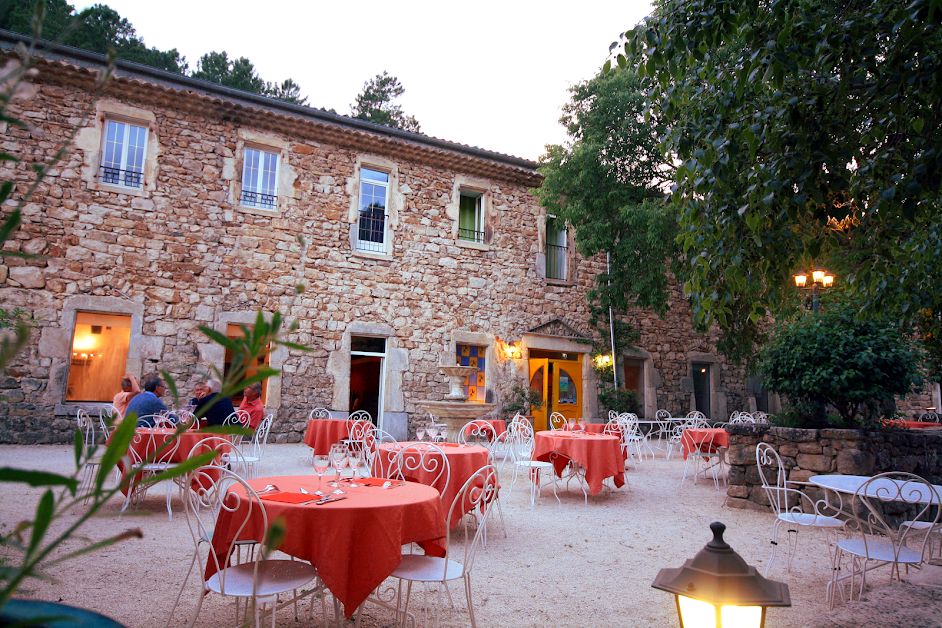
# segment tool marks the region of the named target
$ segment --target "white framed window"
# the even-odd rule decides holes
[[[251,207],[265,209],[277,209],[278,172],[279,166],[279,154],[253,148],[245,147],[243,152],[244,158],[243,166],[242,185],[240,200],[241,205]]]
[[[356,239],[356,250],[378,253],[387,253],[387,234],[389,195],[389,173],[362,167],[360,171],[360,177]]]
[[[483,207],[484,193],[461,189],[459,195],[459,214],[458,239],[478,243],[484,243]]]
[[[547,213],[546,228],[546,277],[550,279],[567,280],[568,229],[565,220]]]
[[[142,188],[144,181],[144,166],[147,149],[148,130],[146,127],[106,118],[102,146],[102,159],[99,175],[100,183],[138,189]]]

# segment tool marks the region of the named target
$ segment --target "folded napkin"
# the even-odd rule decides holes
[[[372,487],[380,487],[387,482],[392,482],[394,481],[383,478],[362,478],[357,480],[357,482],[365,486]]]
[[[435,443],[439,446],[448,447],[458,447],[461,445],[457,443],[449,443],[445,442],[447,443]]]
[[[320,499],[318,496],[309,494],[282,492],[284,493],[277,493],[261,495],[259,497],[263,500],[270,501],[293,504],[298,504],[315,500]]]
[[[561,433],[563,432],[557,430],[556,432],[552,434],[552,436],[562,438],[572,438],[573,435],[570,433]]]

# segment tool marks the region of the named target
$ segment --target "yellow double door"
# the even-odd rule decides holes
[[[582,389],[582,367],[581,355],[577,361],[542,358],[530,358],[529,363],[530,388],[540,393],[543,404],[539,410],[532,408],[531,412],[534,417],[534,427],[536,431],[549,429],[548,418],[553,412],[559,412],[568,419],[581,419]]]

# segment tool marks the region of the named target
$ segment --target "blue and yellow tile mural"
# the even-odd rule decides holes
[[[481,347],[472,345],[456,344],[456,351],[457,365],[464,366],[471,366],[477,368],[477,373],[470,375],[467,379],[464,386],[464,390],[468,397],[468,402],[473,402],[484,403],[486,395],[485,378],[485,357],[486,347]]]

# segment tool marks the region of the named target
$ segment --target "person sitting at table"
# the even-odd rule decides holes
[[[137,379],[132,373],[128,372],[121,383],[122,391],[116,394],[113,399],[113,405],[120,415],[120,417],[116,417],[115,422],[115,426],[119,423],[122,417],[126,415],[128,405],[133,398],[141,393],[141,388]]]
[[[168,407],[159,399],[166,391],[166,387],[162,379],[156,375],[152,375],[145,380],[143,385],[144,391],[134,396],[128,404],[125,416],[134,413],[138,417],[142,417],[137,422],[137,427],[154,427],[153,415],[168,412]],[[177,417],[171,413],[168,417],[176,423]]]
[[[218,379],[213,378],[206,381],[205,385],[197,386],[194,391],[196,396],[191,400],[191,404],[195,405],[195,413],[210,426],[220,426],[224,424],[226,418],[235,411],[230,398],[219,395],[222,385]]]
[[[261,382],[257,382],[243,389],[243,398],[238,409],[240,412],[244,411],[248,413],[250,418],[249,427],[254,430],[256,430],[264,415],[264,406],[261,399],[262,386]]]

